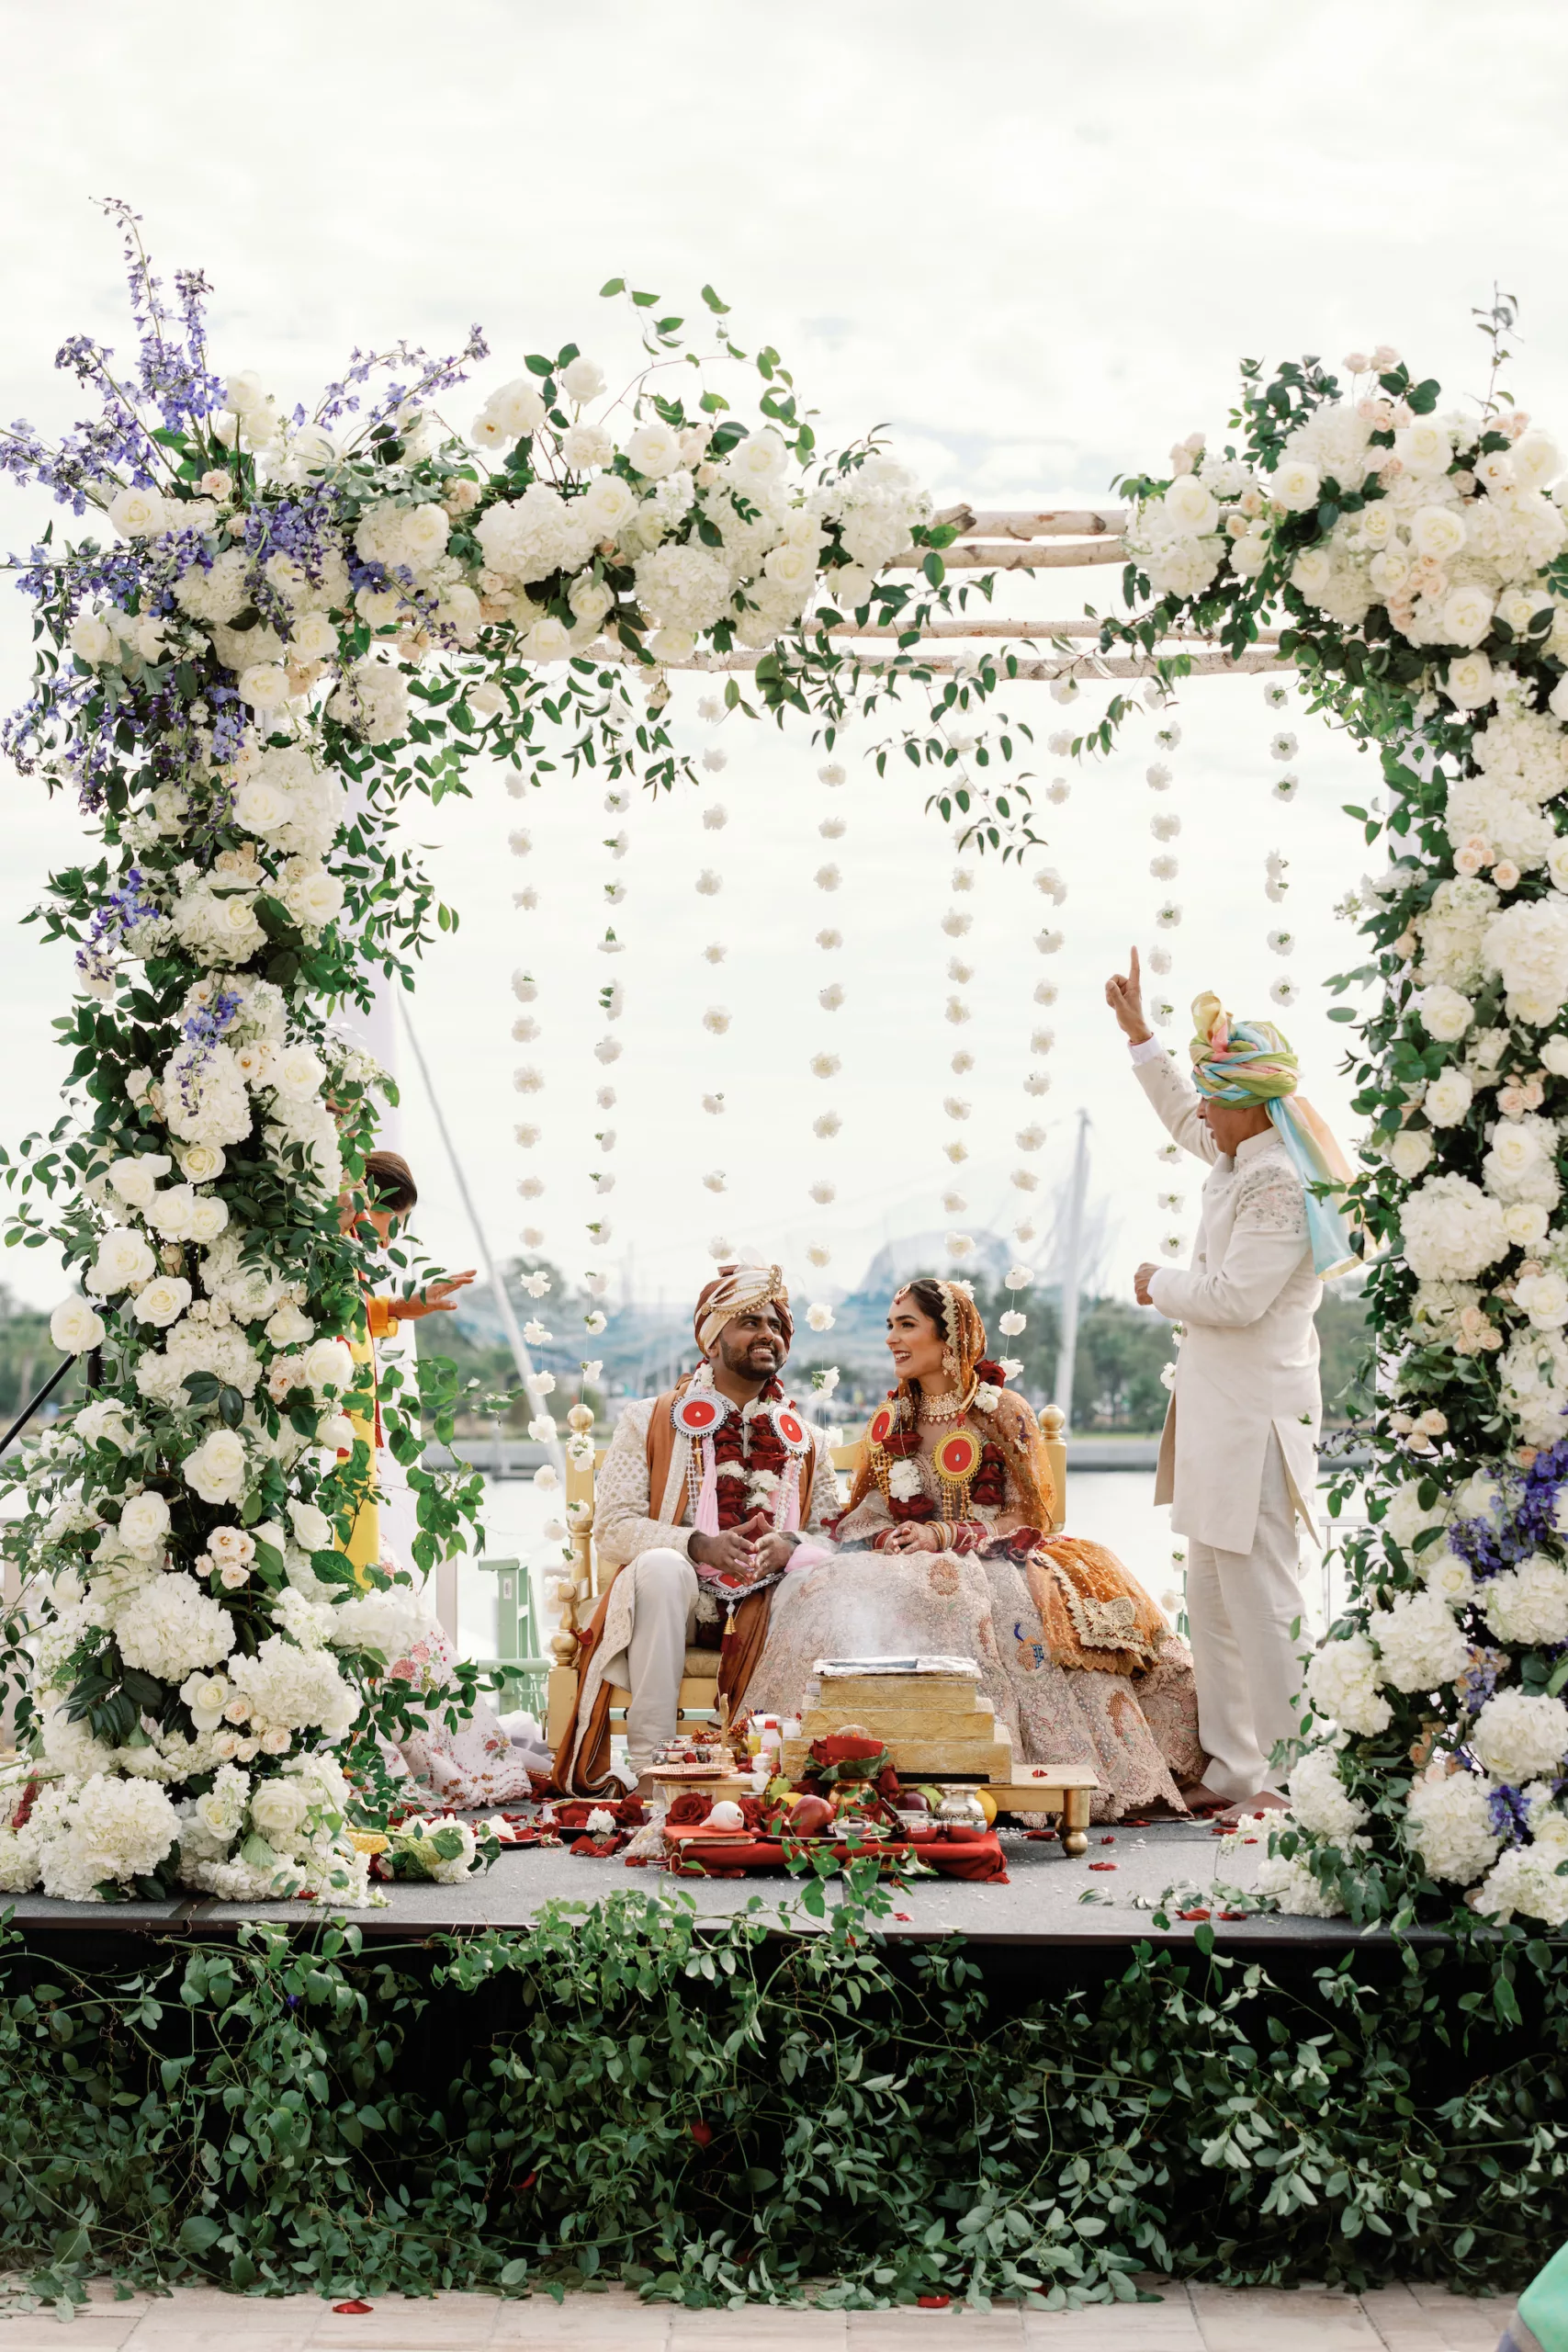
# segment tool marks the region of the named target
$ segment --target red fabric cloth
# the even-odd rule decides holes
[[[1003,1852],[994,1831],[983,1838],[955,1844],[940,1838],[918,1844],[890,1840],[873,1849],[852,1848],[848,1841],[834,1841],[833,1851],[840,1863],[873,1851],[897,1864],[916,1857],[941,1874],[970,1882],[1008,1883]],[[785,1871],[784,1843],[763,1838],[748,1838],[739,1833],[695,1833],[686,1830],[679,1838],[677,1869],[699,1875],[710,1871]]]

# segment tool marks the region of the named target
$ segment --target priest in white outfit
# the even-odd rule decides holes
[[[1233,1022],[1212,993],[1194,1001],[1190,1083],[1153,1035],[1144,1016],[1137,951],[1126,974],[1109,980],[1105,995],[1129,1043],[1136,1078],[1172,1138],[1209,1166],[1196,1244],[1187,1271],[1142,1264],[1134,1279],[1136,1297],[1182,1327],[1183,1336],[1159,1455],[1155,1501],[1171,1503],[1171,1529],[1188,1539],[1187,1599],[1207,1790],[1243,1812],[1282,1804],[1270,1767],[1271,1752],[1298,1735],[1302,1670],[1300,1527],[1313,1533],[1321,1401],[1315,1317],[1324,1282],[1359,1267],[1334,1196],[1316,1188],[1348,1184],[1350,1172],[1332,1136],[1297,1091],[1297,1060],[1273,1023]]]

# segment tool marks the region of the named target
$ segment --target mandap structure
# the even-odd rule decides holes
[[[460,791],[475,758],[669,789],[684,766],[661,717],[670,669],[698,668],[828,745],[851,715],[878,715],[964,847],[1020,859],[1041,839],[1017,757],[1030,735],[995,709],[1007,684],[1145,679],[1071,746],[1089,759],[1192,675],[1292,670],[1307,704],[1379,751],[1388,798],[1361,822],[1393,854],[1359,906],[1368,959],[1337,986],[1369,1132],[1351,1200],[1365,1234],[1378,1371],[1367,1523],[1347,1541],[1352,1601],[1310,1667],[1311,1720],[1262,1882],[1284,1909],[1409,1919],[1465,1902],[1495,1921],[1568,1919],[1568,1227],[1558,1223],[1568,1089],[1568,576],[1558,450],[1498,391],[1460,413],[1391,353],[1246,371],[1226,434],[1178,445],[1168,477],[1129,477],[1121,511],[943,513],[870,440],[823,452],[776,353],[743,351],[710,288],[708,346],[618,280],[642,327],[648,364],[617,398],[575,345],[530,357],[461,433],[442,413],[484,343],[434,362],[414,349],[360,355],[308,414],[209,359],[199,275],[156,280],[131,213],[111,207],[125,233],[137,346],[128,365],[85,338],[59,354],[96,405],[62,440],[0,431],[5,469],[71,511],[14,567],[37,615],[35,686],[5,737],[17,767],[76,795],[103,851],[49,883],[42,928],[76,944],[77,1002],[60,1025],[73,1056],[63,1118],[8,1159],[16,1239],[56,1242],[81,1284],[54,1317],[56,1343],[90,1360],[88,1393],[15,1468],[6,1650],[23,1756],[0,1801],[0,1887],[84,1899],[171,1888],[364,1901],[367,1862],[351,1832],[376,1811],[378,1732],[397,1727],[408,1689],[387,1673],[417,1626],[416,1581],[467,1540],[478,1483],[418,1468],[420,1425],[452,1410],[438,1363],[382,1382],[387,1433],[418,1499],[413,1561],[355,1569],[345,1544],[370,1484],[367,1370],[351,1351],[370,1258],[353,1227],[383,1077],[342,1021],[452,920],[398,834],[405,802]],[[1113,565],[1114,610],[1024,626],[989,615],[999,576]],[[745,417],[720,386],[744,372],[758,387]]]

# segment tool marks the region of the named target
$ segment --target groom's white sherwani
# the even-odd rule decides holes
[[[1323,1292],[1314,1269],[1302,1179],[1274,1130],[1243,1141],[1235,1158],[1220,1155],[1199,1113],[1199,1096],[1156,1040],[1132,1048],[1138,1080],[1173,1139],[1209,1165],[1197,1241],[1187,1271],[1161,1270],[1150,1277],[1150,1297],[1159,1312],[1185,1328],[1163,1436],[1155,1500],[1172,1503],[1172,1530],[1189,1538],[1188,1596],[1202,1743],[1212,1760],[1208,1783],[1227,1798],[1247,1797],[1268,1784],[1269,1750],[1295,1731],[1300,1668],[1292,1624],[1300,1615],[1298,1514],[1312,1527],[1321,1404],[1315,1315]]]

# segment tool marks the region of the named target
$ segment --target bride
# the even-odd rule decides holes
[[[887,1342],[898,1384],[870,1422],[849,1508],[837,1522],[835,1553],[784,1577],[774,1590],[765,1646],[745,1693],[750,1712],[797,1713],[816,1659],[829,1655],[961,1654],[978,1662],[981,1688],[1012,1734],[1016,1756],[1027,1762],[1089,1766],[1100,1780],[1093,1817],[1109,1820],[1157,1803],[1185,1811],[1179,1786],[1201,1780],[1190,1654],[1137,1581],[1100,1545],[1049,1534],[1054,1498],[1035,1416],[987,1354],[985,1327],[964,1284],[919,1279],[900,1289],[889,1308]]]

